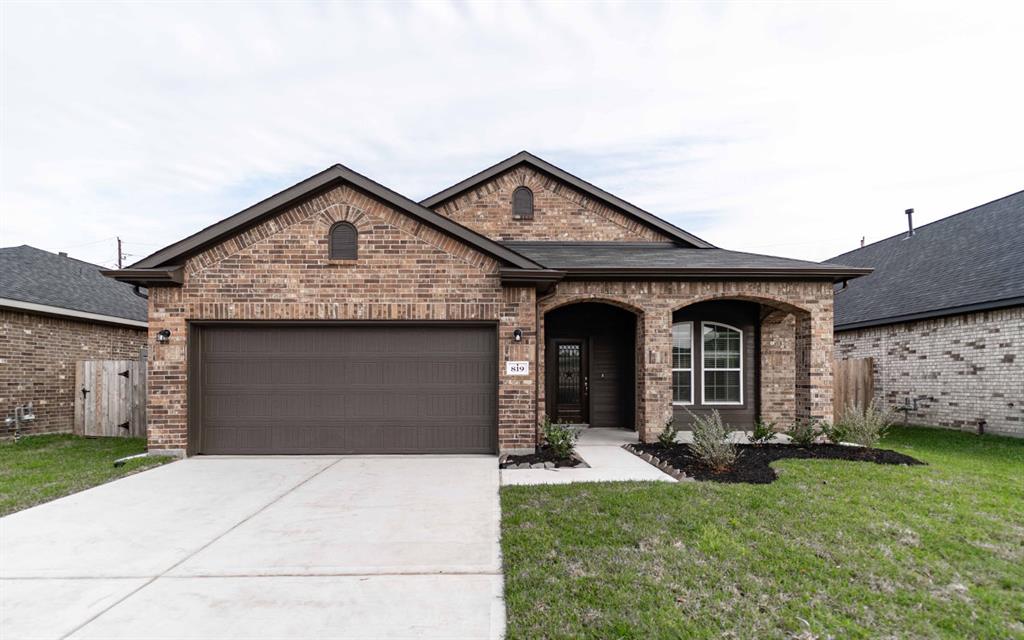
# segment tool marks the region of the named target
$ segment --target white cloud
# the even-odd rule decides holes
[[[723,247],[820,259],[903,230],[903,208],[915,206],[919,225],[1024,187],[1024,86],[1019,81],[1024,42],[1019,36],[1024,11],[1012,5],[938,4],[479,4],[3,4],[0,37],[0,246],[25,243],[108,264],[114,257],[112,237],[119,234],[136,257],[183,237],[338,161],[414,198],[422,198],[524,147]]]

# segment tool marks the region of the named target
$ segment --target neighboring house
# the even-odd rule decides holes
[[[36,420],[23,424],[22,433],[70,432],[73,428],[76,362],[80,360],[123,359],[137,358],[146,341],[146,301],[134,293],[132,287],[103,277],[98,266],[24,245],[0,249],[0,415],[9,417],[17,406],[32,403]],[[0,434],[10,435],[11,429],[0,424]]]
[[[836,291],[835,324],[837,358],[874,357],[876,399],[891,407],[907,409],[910,422],[975,431],[981,423],[985,431],[1024,437],[1024,192],[1019,192],[839,256],[829,262],[874,267],[875,272]]]
[[[545,414],[566,422],[635,429],[650,442],[672,416],[685,425],[691,414],[718,409],[736,427],[749,427],[758,416],[784,423],[799,418],[832,417],[833,284],[871,271],[722,250],[524,151],[418,204],[338,164],[109,276],[150,288],[149,448],[194,453],[334,453],[497,452],[532,450],[537,441],[537,423]]]

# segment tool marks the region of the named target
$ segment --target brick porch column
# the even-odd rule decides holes
[[[672,339],[671,333],[672,315],[670,308],[657,306],[644,306],[643,329],[644,368],[637,374],[643,376],[644,415],[642,423],[637,425],[638,436],[642,442],[654,442],[672,413],[671,367]]]
[[[796,384],[796,413],[798,418],[827,421],[833,421],[833,380],[832,376],[833,358],[833,327],[832,308],[830,306],[811,314],[799,314],[796,318],[795,336]]]

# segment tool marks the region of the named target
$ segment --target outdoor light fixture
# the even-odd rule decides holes
[[[512,332],[513,341],[518,343],[522,341],[523,337],[523,333],[522,329],[517,328]]]
[[[170,329],[164,329],[159,331],[156,337],[157,342],[162,344],[166,344],[169,340],[171,333]]]

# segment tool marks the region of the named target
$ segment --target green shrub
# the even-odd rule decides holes
[[[561,458],[568,458],[572,456],[579,436],[579,430],[568,425],[560,423],[552,423],[549,417],[545,416],[541,424],[541,427],[545,442],[555,455]]]
[[[694,419],[692,426],[693,442],[690,448],[700,460],[716,471],[724,471],[733,465],[737,459],[738,453],[736,446],[728,440],[729,430],[723,423],[720,415],[717,410],[713,410],[710,414],[699,417],[691,413]]]
[[[863,411],[852,405],[848,406],[841,416],[837,421],[837,426],[842,429],[842,437],[848,442],[871,448],[875,447],[896,420],[895,415],[890,409],[880,407],[873,402],[865,407]]]
[[[759,420],[754,423],[752,432],[749,438],[750,442],[756,445],[766,444],[776,435],[774,422],[764,422]]]
[[[664,429],[658,434],[658,440],[661,445],[666,448],[670,448],[676,444],[676,439],[679,429],[674,426],[674,418],[669,418],[665,425]]]
[[[820,426],[822,434],[831,442],[835,444],[840,444],[849,440],[848,438],[845,426],[841,420],[834,423],[822,422]]]
[[[814,443],[815,439],[819,435],[818,424],[815,420],[796,420],[786,433],[791,439],[793,443],[799,446],[808,446]]]

